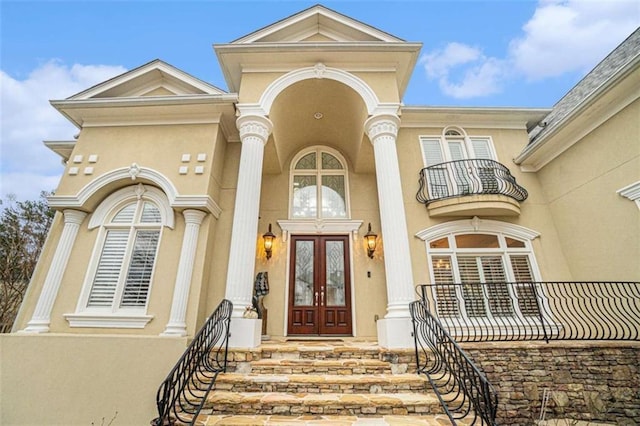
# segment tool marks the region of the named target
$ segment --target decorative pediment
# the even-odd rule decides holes
[[[403,42],[403,40],[375,28],[319,5],[317,5],[243,37],[232,42],[232,44],[271,43],[308,42]]]
[[[148,97],[153,96],[160,97],[210,94],[225,94],[226,92],[218,88],[192,76],[160,60],[155,60],[146,64],[92,87],[69,98],[69,100],[80,100],[114,98]]]

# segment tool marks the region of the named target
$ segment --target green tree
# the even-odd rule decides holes
[[[0,213],[0,333],[9,332],[19,308],[40,254],[55,212],[49,208],[45,197],[51,194],[43,191],[37,201],[16,201],[15,197],[9,196],[6,202],[0,199],[0,205],[3,209]]]

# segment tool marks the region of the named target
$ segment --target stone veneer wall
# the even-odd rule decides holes
[[[581,420],[612,423],[623,426],[640,425],[640,342],[611,342],[589,341],[585,342],[511,342],[489,343],[465,343],[461,345],[487,377],[499,394],[498,423],[505,425],[532,425],[539,419],[544,390],[549,389],[551,396],[547,405],[546,419],[567,418]]]

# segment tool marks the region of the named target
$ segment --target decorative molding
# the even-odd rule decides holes
[[[64,314],[65,319],[69,322],[69,326],[75,328],[125,328],[129,329],[133,328],[138,329],[144,328],[154,317],[151,315],[132,315],[97,313],[84,313]]]
[[[91,154],[93,155],[89,155],[88,160],[89,163],[97,163],[98,159],[99,158],[97,154]]]
[[[73,176],[78,175],[79,172],[79,168],[77,167],[70,167],[68,173],[69,175]]]
[[[188,166],[180,166],[179,169],[179,174],[182,175],[186,175],[188,172]]]
[[[207,157],[207,154],[205,153],[198,153],[197,156],[197,161],[200,162],[205,162]]]
[[[191,154],[185,153],[186,154],[182,154],[181,158],[181,162],[186,163],[190,162],[191,158]]]
[[[621,190],[616,191],[619,195],[629,199],[629,200],[634,201],[640,209],[640,181],[638,181],[625,187],[620,189]]]
[[[377,96],[370,86],[357,76],[343,70],[326,66],[320,63],[311,67],[307,67],[294,70],[282,76],[271,83],[263,93],[257,106],[264,115],[268,115],[277,96],[288,87],[296,83],[304,80],[321,78],[334,80],[343,83],[357,92],[363,100],[366,106],[369,114],[373,114],[375,110],[380,104]]]
[[[452,233],[461,233],[488,232],[499,233],[525,240],[533,240],[541,234],[526,227],[506,222],[484,219],[479,219],[476,215],[472,219],[468,219],[455,221],[447,222],[427,228],[414,235],[424,241],[429,241],[443,237]]]
[[[392,138],[395,143],[400,123],[400,120],[398,116],[390,114],[383,115],[376,115],[369,118],[365,123],[365,129],[372,143],[377,139],[383,137]]]
[[[194,171],[195,174],[200,175],[204,173],[204,166],[195,166]]]
[[[137,163],[132,163],[132,164],[127,171],[131,179],[132,180],[136,180],[136,179],[140,173],[141,170]]]
[[[164,193],[169,201],[170,206],[174,208],[188,208],[205,209],[218,218],[222,210],[214,200],[208,195],[180,195],[175,187],[169,179],[158,171],[148,168],[138,166],[134,163],[138,170],[135,175],[137,179],[143,179],[151,182],[159,187]],[[50,207],[57,209],[69,208],[86,209],[85,205],[89,199],[107,185],[114,182],[124,180],[131,180],[131,167],[123,167],[106,173],[96,178],[83,187],[76,195],[54,195],[47,198]]]
[[[92,175],[94,171],[94,168],[92,167],[85,167],[84,170],[84,174],[87,175]]]
[[[364,220],[357,220],[317,219],[315,220],[278,220],[277,223],[283,231],[282,239],[286,242],[291,234],[352,234],[354,241],[357,241],[358,232]]]
[[[82,163],[83,159],[83,156],[81,155],[75,155],[73,158],[73,163],[77,164]]]
[[[88,229],[94,229],[100,226],[104,223],[109,212],[117,205],[129,199],[137,199],[144,198],[148,199],[158,206],[161,216],[161,224],[173,230],[175,221],[174,216],[174,212],[170,205],[166,195],[160,190],[151,186],[144,185],[140,183],[138,185],[126,187],[115,192],[110,195],[102,202],[98,206],[91,217],[88,225]]]

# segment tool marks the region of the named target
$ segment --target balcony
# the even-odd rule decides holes
[[[434,217],[457,216],[518,216],[520,212],[520,202],[524,201],[528,195],[527,191],[517,183],[507,167],[496,161],[485,159],[468,159],[441,163],[421,169],[419,181],[420,187],[416,196],[417,200],[427,206],[430,216]]]

